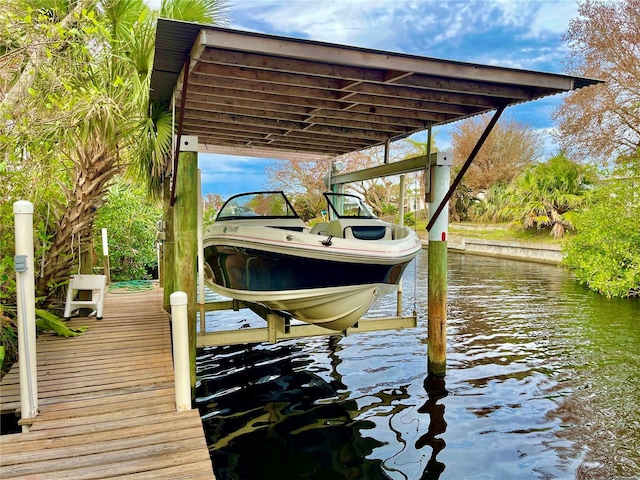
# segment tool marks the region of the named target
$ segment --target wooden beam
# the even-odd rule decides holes
[[[427,160],[426,156],[424,155],[399,161],[381,165],[358,171],[343,174],[333,175],[331,179],[333,184],[339,185],[349,183],[393,175],[397,175],[407,173],[424,170]],[[435,158],[436,154],[434,153],[431,158]]]
[[[411,71],[387,71],[331,65],[320,65],[310,61],[286,59],[262,55],[253,56],[208,48],[194,72],[230,78],[238,78],[282,84],[308,86],[330,89],[351,89],[338,86],[340,82],[348,81],[348,85],[354,86],[364,82],[443,91],[511,98],[525,100],[532,98],[531,88],[486,81],[472,81],[456,78],[449,78],[439,75],[416,74]],[[240,65],[244,68],[234,68]]]
[[[228,155],[276,159],[288,159],[312,161],[320,161],[329,160],[335,156],[326,152],[298,151],[290,149],[268,148],[256,146],[222,145],[214,143],[203,143],[201,142],[199,146],[199,152],[218,155]]]

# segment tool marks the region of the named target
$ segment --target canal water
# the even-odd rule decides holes
[[[443,385],[426,384],[426,329],[427,253],[423,251],[404,273],[404,313],[418,311],[418,329],[284,341],[274,345],[262,344],[210,348],[199,350],[197,399],[218,480],[315,479],[339,480],[372,479],[607,479],[640,478],[640,302],[636,300],[608,300],[581,287],[563,269],[553,266],[449,253],[448,270],[448,372]],[[207,329],[243,328],[265,325],[249,311],[207,313]],[[367,316],[395,315],[395,290],[382,293]]]

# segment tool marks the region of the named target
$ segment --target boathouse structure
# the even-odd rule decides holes
[[[246,32],[159,18],[150,99],[168,102],[175,115],[176,142],[165,172],[163,294],[158,290],[119,302],[109,295],[105,302],[105,320],[87,319],[72,320],[71,326],[91,325],[88,333],[62,343],[60,337],[41,335],[36,346],[33,283],[32,205],[25,201],[14,204],[16,219],[16,269],[20,282],[20,364],[3,378],[0,413],[21,412],[23,433],[2,436],[1,478],[214,478],[197,411],[190,410],[189,389],[195,386],[195,351],[208,337],[196,337],[196,297],[199,225],[197,207],[201,197],[197,171],[198,153],[209,153],[328,161],[339,155],[381,145],[387,153],[391,142],[424,131],[429,145],[431,128],[487,112],[496,112],[455,179],[450,183],[451,157],[441,152],[383,165],[363,171],[332,175],[330,184],[336,187],[367,178],[426,170],[426,190],[429,202],[428,374],[439,381],[446,371],[446,302],[447,202],[505,108],[509,106],[592,85],[598,80],[556,74],[466,63]],[[268,327],[243,336],[245,343],[321,333],[311,324],[295,331],[276,313],[251,304],[268,322]],[[188,355],[176,356],[176,346],[187,336]],[[178,364],[189,367],[190,373],[176,379]],[[174,305],[172,339],[166,313]],[[188,328],[174,328],[187,316]],[[394,325],[401,329],[407,320],[399,317]],[[40,371],[34,370],[36,349]],[[366,329],[362,321],[355,331]]]
[[[468,63],[255,33],[163,19],[158,21],[150,97],[170,104],[175,117],[176,145],[166,173],[164,265],[165,308],[169,308],[168,295],[177,290],[188,294],[189,333],[192,385],[195,385],[197,243],[198,153],[224,154],[286,159],[324,160],[328,163],[337,156],[375,146],[389,147],[390,143],[423,131],[430,146],[431,128],[485,113],[495,113],[453,183],[448,176],[452,159],[430,152],[422,157],[375,167],[377,175],[394,175],[425,169],[429,207],[428,372],[439,377],[446,373],[446,302],[447,202],[506,107],[593,85],[598,80],[558,74]],[[371,171],[335,175],[331,180],[334,186],[364,179]],[[279,326],[266,333],[276,339]]]

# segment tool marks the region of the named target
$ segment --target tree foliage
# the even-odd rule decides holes
[[[83,251],[91,250],[90,239],[95,216],[114,178],[125,171],[142,178],[152,191],[158,192],[173,133],[166,105],[149,104],[148,96],[154,47],[156,15],[142,0],[115,1],[103,0],[81,0],[62,2],[14,0],[0,11],[1,76],[0,163],[13,180],[39,183],[41,188],[26,190],[22,197],[36,203],[34,194],[46,187],[47,231],[41,235],[48,239],[41,263],[42,267],[36,286],[39,295],[50,297],[56,286],[66,281],[75,261],[73,247],[84,240]],[[161,7],[179,19],[210,21],[227,2],[216,0],[190,0],[188,12],[175,6],[187,4],[181,0],[164,0]],[[15,185],[8,183],[2,187],[15,192]],[[47,172],[40,178],[31,172]]]
[[[65,283],[78,262],[77,249],[91,252],[94,221],[114,178],[126,170],[143,178],[152,189],[158,189],[173,133],[166,105],[149,104],[148,96],[155,35],[156,14],[149,9],[143,0],[112,1],[108,0],[0,0],[0,279],[0,292],[2,329],[7,325],[4,319],[14,317],[10,306],[15,303],[15,274],[13,270],[13,219],[11,207],[16,200],[30,200],[34,205],[34,230],[37,298],[46,306],[55,300],[56,288]],[[189,0],[189,20],[202,20],[193,16],[227,3],[220,0]],[[179,18],[184,12],[170,7],[174,4],[187,5],[183,0],[163,0],[162,6]],[[196,3],[207,7],[198,10]]]
[[[111,187],[106,197],[106,203],[99,209],[94,226],[94,237],[100,237],[100,229],[107,228],[111,276],[112,281],[121,281],[151,278],[151,271],[157,267],[156,238],[156,223],[162,216],[162,209],[159,202],[147,197],[145,192],[141,187],[128,184],[120,180]],[[103,251],[99,249],[98,254]]]
[[[543,142],[541,136],[530,126],[512,119],[501,119],[495,126],[465,174],[464,183],[476,192],[484,190],[495,184],[507,184],[527,166],[534,162],[541,160],[541,153],[543,149]],[[454,170],[459,170],[467,159],[490,120],[491,115],[483,115],[460,122],[451,135]]]
[[[294,207],[305,221],[315,217],[324,207],[325,203],[322,193],[326,191],[324,179],[332,165],[326,161],[313,161],[293,159],[277,161],[266,169],[269,184],[272,188],[283,190],[289,198],[293,199]]]
[[[218,194],[208,193],[202,198],[203,214],[203,228],[206,229],[210,225],[214,223],[217,214],[224,203],[223,198]]]
[[[382,164],[384,160],[384,147],[379,146],[368,149],[350,153],[338,157],[332,162],[321,161],[281,160],[266,169],[270,185],[283,190],[294,197],[294,205],[301,216],[306,220],[319,216],[321,211],[327,206],[322,193],[328,190],[325,181],[330,171],[337,174],[361,170]],[[369,180],[348,184],[344,189],[359,194],[369,204],[377,215],[393,214],[397,210],[398,180],[397,176]],[[424,153],[424,145],[419,142],[405,140],[391,144],[389,162],[394,162]],[[339,173],[334,166],[339,163],[344,167]]]
[[[450,213],[454,221],[470,220],[474,214],[473,209],[478,203],[482,203],[486,191],[500,185],[506,186],[526,167],[541,159],[543,143],[541,136],[530,126],[514,120],[504,118],[496,124],[467,171],[461,183],[454,193],[450,202]],[[453,175],[457,174],[471,153],[490,120],[490,115],[483,115],[460,122],[452,133]]]
[[[587,201],[589,185],[593,182],[591,170],[567,158],[564,154],[559,154],[546,162],[532,165],[520,174],[507,188],[509,217],[520,220],[525,229],[537,228],[550,228],[551,235],[557,239],[563,237],[566,230],[573,230],[576,212]]]
[[[574,272],[578,280],[593,290],[610,297],[640,296],[640,229],[638,221],[640,217],[640,150],[637,156],[616,171],[617,176],[604,182],[598,190],[593,202],[575,218],[577,234],[569,239],[564,248],[564,265]]]
[[[140,118],[140,110],[136,101],[140,86],[138,73],[126,53],[135,49],[123,46],[130,38],[135,23],[145,19],[146,8],[141,0],[126,3],[128,16],[122,13],[124,2],[102,3],[100,9],[91,9],[93,2],[50,3],[37,10],[27,9],[22,18],[25,29],[35,33],[29,36],[31,44],[25,45],[15,44],[21,37],[7,39],[9,57],[13,57],[18,78],[14,87],[22,82],[26,70],[33,66],[34,72],[29,81],[28,94],[14,98],[9,94],[3,100],[4,121],[0,126],[0,134],[7,140],[0,149],[12,172],[24,172],[27,176],[42,182],[43,178],[32,177],[25,169],[26,164],[52,171],[45,188],[55,200],[48,203],[51,220],[48,224],[50,241],[41,259],[42,267],[36,283],[38,294],[48,298],[57,286],[64,282],[77,258],[74,252],[77,245],[85,252],[91,249],[91,231],[96,212],[113,179],[121,170],[133,150],[132,132],[136,130],[136,119]],[[33,56],[24,57],[23,51],[30,51],[51,59],[34,63]],[[23,198],[32,199],[33,195],[28,192]],[[59,39],[65,39],[64,45],[59,47]],[[7,101],[14,107],[6,110]],[[47,39],[49,44],[36,43]],[[65,23],[71,15],[73,21]]]
[[[571,20],[568,31],[563,38],[570,50],[567,66],[568,71],[573,74],[604,80],[605,83],[578,90],[567,96],[555,112],[554,117],[558,124],[558,139],[562,147],[576,158],[597,160],[604,163],[621,155],[632,157],[640,145],[640,13],[640,0],[620,0],[615,2],[602,0],[585,0],[580,3],[578,17]]]

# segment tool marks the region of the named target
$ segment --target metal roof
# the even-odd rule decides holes
[[[158,19],[150,95],[152,99],[174,100],[178,119],[185,81],[184,62],[190,57],[184,106],[182,135],[198,135],[200,152],[221,153],[260,157],[321,159],[359,150],[411,135],[432,126],[442,125],[499,108],[595,84],[597,80],[565,75],[460,62],[261,34],[164,19]]]

